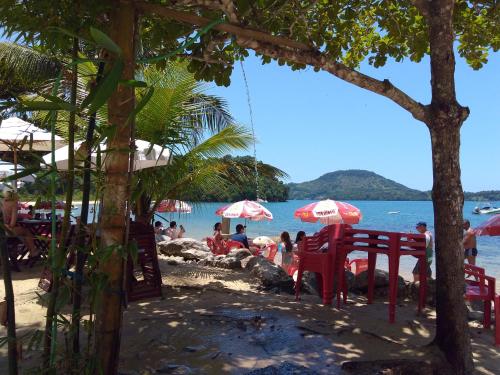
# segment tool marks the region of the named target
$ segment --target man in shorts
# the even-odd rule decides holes
[[[469,220],[465,219],[463,222],[464,236],[463,241],[464,253],[464,257],[470,265],[476,265],[476,257],[478,253],[477,249],[476,238],[475,232],[473,228],[471,228]]]
[[[427,277],[430,278],[432,274],[431,266],[433,253],[433,237],[431,232],[427,230],[427,224],[421,221],[416,224],[416,228],[419,233],[425,234],[426,240],[426,247],[427,269]],[[415,282],[419,281],[420,263],[420,258],[412,271],[413,275],[414,281]]]

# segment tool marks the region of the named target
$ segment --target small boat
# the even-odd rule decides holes
[[[390,214],[398,214],[401,212],[399,211],[390,211],[386,213]]]
[[[474,214],[500,214],[500,208],[494,206],[490,204],[479,207],[475,207],[472,212]]]

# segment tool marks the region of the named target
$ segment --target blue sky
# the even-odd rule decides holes
[[[290,176],[290,181],[299,182],[314,179],[327,172],[344,169],[368,169],[415,189],[428,190],[432,189],[432,173],[430,137],[426,126],[390,100],[354,86],[323,72],[316,73],[311,68],[294,72],[288,67],[273,63],[262,66],[258,58],[252,57],[243,62],[250,90],[257,144],[257,157],[286,171]],[[467,191],[500,190],[500,102],[500,55],[491,55],[489,63],[479,71],[472,70],[457,55],[456,83],[459,102],[470,108],[471,114],[462,129],[461,163],[463,187]],[[401,63],[390,62],[385,67],[376,69],[364,64],[361,71],[381,79],[387,79],[425,105],[430,102],[430,71],[429,60],[425,59],[420,63],[405,62]],[[251,125],[241,68],[238,63],[232,75],[232,82],[229,88],[211,86],[209,91],[226,99],[235,118],[244,125]]]

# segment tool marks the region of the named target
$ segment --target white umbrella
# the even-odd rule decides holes
[[[134,171],[159,166],[163,166],[169,164],[170,152],[158,145],[151,145],[149,142],[141,140],[135,140],[136,152],[135,151]],[[55,151],[55,157],[56,165],[58,170],[68,170],[68,145]],[[75,154],[75,163],[82,165],[86,155],[84,141],[74,142]],[[107,145],[104,143],[99,144],[99,150],[96,145],[92,151],[91,157],[92,169],[95,169],[98,153],[100,148],[101,158],[103,164],[107,154],[106,149]],[[44,161],[49,165],[51,158],[51,152],[43,157]]]
[[[0,151],[8,151],[13,152],[14,172],[17,175],[17,155],[19,151],[51,151],[51,133],[41,129],[30,123],[16,117],[12,117],[0,122]],[[56,149],[63,146],[65,143],[61,137],[55,135],[55,145]],[[17,180],[14,185],[17,189]]]

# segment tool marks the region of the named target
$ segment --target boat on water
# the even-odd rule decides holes
[[[391,214],[398,214],[401,212],[399,211],[389,211],[386,213]]]
[[[488,204],[480,207],[478,206],[475,207],[472,212],[474,214],[500,214],[500,208],[494,206],[490,204]]]

